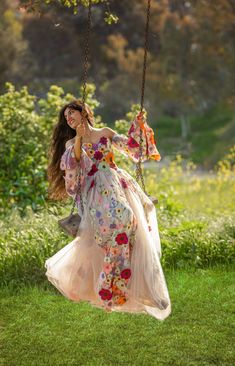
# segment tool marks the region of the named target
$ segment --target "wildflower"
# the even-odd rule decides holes
[[[94,154],[94,158],[97,160],[101,160],[103,156],[103,153],[101,151],[97,150]]]
[[[121,278],[128,279],[131,277],[131,269],[129,268],[125,268],[127,269],[122,270],[121,274]]]
[[[118,234],[115,239],[118,244],[118,245],[127,244],[128,242],[128,237],[125,232]]]
[[[102,288],[99,292],[99,294],[102,300],[110,300],[112,298],[112,294],[110,290]]]
[[[108,140],[106,137],[101,137],[100,139],[100,143],[106,145]]]

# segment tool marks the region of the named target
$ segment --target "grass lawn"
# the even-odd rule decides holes
[[[235,363],[233,350],[232,331],[232,301],[234,272],[232,267],[219,267],[186,271],[165,271],[166,278],[172,303],[172,314],[163,322],[144,314],[113,313],[106,313],[86,303],[75,303],[65,298],[51,285],[46,283],[45,287],[39,286],[15,288],[2,287],[0,291],[1,299],[1,353],[0,366],[38,366],[119,365],[147,365],[200,366],[211,365],[231,366]]]

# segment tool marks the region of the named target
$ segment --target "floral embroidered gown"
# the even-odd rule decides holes
[[[148,314],[160,320],[165,319],[171,312],[171,304],[165,279],[160,260],[162,255],[155,206],[132,176],[126,171],[118,167],[115,162],[113,148],[121,152],[135,163],[139,160],[139,139],[140,127],[143,131],[143,145],[142,161],[149,159],[159,161],[161,157],[157,149],[153,131],[146,122],[139,126],[134,119],[131,125],[127,136],[123,134],[115,134],[111,140],[102,136],[97,143],[83,143],[81,161],[81,185],[84,208],[84,212],[82,216],[79,194],[76,203],[79,214],[82,218],[77,236],[68,244],[45,261],[47,278],[64,296],[76,302],[87,301],[92,305],[99,308],[107,308],[112,311],[123,311]],[[65,171],[65,187],[68,195],[74,198],[77,188],[78,163],[74,153],[74,141],[69,144],[61,158],[60,168]]]

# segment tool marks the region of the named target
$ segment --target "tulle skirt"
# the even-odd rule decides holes
[[[161,248],[156,211],[155,207],[149,198],[144,194],[145,203],[148,207],[148,223],[146,220],[146,215],[143,205],[143,200],[137,192],[141,188],[125,170],[121,170],[121,175],[134,185],[133,189],[125,190],[126,199],[133,212],[137,222],[135,234],[135,239],[130,260],[131,278],[127,286],[127,301],[122,304],[116,304],[111,307],[109,311],[116,311],[134,313],[141,313],[150,315],[159,320],[164,320],[171,312],[171,303],[165,278],[160,261],[161,255]],[[46,275],[49,281],[67,298],[75,302],[85,301],[98,308],[107,309],[99,294],[101,275],[103,271],[105,253],[103,249],[98,245],[94,238],[95,234],[94,226],[91,223],[89,209],[93,199],[92,194],[86,203],[84,214],[80,225],[80,229],[77,237],[56,253],[45,261]],[[151,225],[151,231],[148,230]]]

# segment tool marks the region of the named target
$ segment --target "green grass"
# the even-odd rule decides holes
[[[146,174],[148,191],[159,199],[159,203],[156,207],[163,253],[161,261],[167,282],[172,304],[172,313],[163,323],[148,315],[123,313],[106,313],[86,303],[75,303],[62,296],[45,278],[45,260],[71,241],[58,227],[57,220],[70,211],[70,206],[57,205],[48,207],[35,214],[30,208],[25,217],[20,217],[19,211],[13,211],[0,222],[0,276],[3,284],[0,290],[0,307],[1,346],[0,366],[69,366],[92,365],[200,366],[214,365],[219,366],[232,366],[235,362],[232,334],[233,315],[232,300],[234,277],[233,267],[235,248],[234,206],[235,202],[234,167],[235,147],[221,164],[219,171],[206,174],[194,173],[190,164],[183,170],[180,156],[167,167]]]
[[[156,205],[163,256],[162,263],[164,270],[172,268],[179,269],[211,267],[213,265],[234,263],[235,255],[235,195],[234,172],[230,162],[235,161],[235,146],[232,153],[222,163],[218,172],[210,172],[203,174],[194,172],[194,166],[190,162],[183,169],[183,162],[179,156],[167,168],[163,167],[157,173],[153,170],[145,171],[147,191],[158,198],[160,202]],[[21,217],[19,211],[13,210],[0,221],[0,276],[2,283],[6,284],[37,283],[44,281],[44,265],[46,258],[50,257],[67,244],[71,239],[58,228],[58,219],[67,216],[71,209],[71,201],[68,205],[58,204],[54,206],[48,204],[46,208],[36,213],[29,208],[25,213],[25,217]]]
[[[165,274],[172,303],[172,314],[164,321],[159,321],[152,317],[144,314],[114,313],[106,313],[86,303],[75,303],[65,298],[51,285],[26,287],[22,284],[19,288],[4,287],[0,290],[1,298],[1,338],[2,348],[0,366],[42,366],[115,365],[142,365],[205,366],[209,365],[224,366],[231,366],[234,362],[234,356],[232,336],[232,300],[234,272],[231,267],[219,267],[211,269],[201,269],[189,271],[166,271]]]

